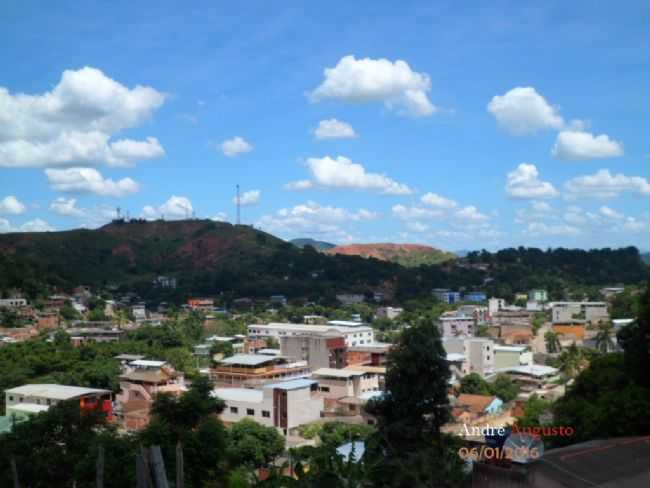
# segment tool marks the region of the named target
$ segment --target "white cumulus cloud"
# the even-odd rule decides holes
[[[31,220],[21,225],[19,229],[20,232],[40,232],[53,231],[56,229],[47,222],[39,218]]]
[[[16,215],[24,213],[26,210],[26,206],[21,202],[13,195],[10,195],[0,200],[0,214],[9,214]]]
[[[285,184],[284,187],[285,190],[297,190],[297,191],[309,189],[313,187],[313,182],[310,180],[304,179],[290,182]]]
[[[443,208],[447,209],[456,207],[458,205],[455,201],[441,196],[432,192],[428,192],[421,197],[420,200],[422,203],[432,207],[439,208]]]
[[[314,135],[318,140],[337,139],[346,139],[357,138],[358,134],[354,130],[351,125],[346,122],[338,120],[335,118],[324,120],[320,120],[318,127],[314,131]]]
[[[35,95],[19,93],[13,95],[6,88],[0,87],[0,166],[17,167],[69,166],[79,164],[105,164],[117,166],[132,165],[136,160],[156,158],[164,155],[164,150],[156,138],[151,137],[143,141],[124,139],[116,141],[110,140],[114,133],[140,125],[146,120],[164,103],[165,95],[150,87],[138,85],[131,89],[108,77],[100,70],[89,67],[64,71],[58,84],[50,91]]]
[[[76,207],[76,199],[73,198],[67,199],[63,197],[59,197],[50,204],[49,209],[54,212],[64,216],[74,217],[78,218],[82,218],[86,216],[86,210]]]
[[[518,135],[533,133],[545,129],[562,129],[566,123],[559,113],[559,109],[553,106],[532,87],[515,87],[503,95],[494,96],[487,106],[487,110],[494,116],[500,126],[512,133]]]
[[[566,182],[565,185],[569,197],[574,198],[582,197],[603,198],[608,198],[615,197],[624,192],[635,193],[644,196],[650,196],[650,181],[644,177],[638,176],[629,176],[622,174],[612,174],[608,169],[601,169],[594,174],[576,177]]]
[[[161,218],[172,220],[177,219],[183,219],[191,217],[193,213],[192,203],[187,197],[172,195],[166,202],[161,205],[157,206],[148,205],[143,208],[141,215],[144,218],[150,220]]]
[[[254,147],[243,138],[239,136],[236,136],[232,138],[224,141],[221,145],[221,149],[224,155],[228,157],[235,157],[252,151]]]
[[[326,156],[322,158],[309,158],[306,163],[312,175],[313,183],[319,186],[329,188],[344,188],[360,190],[374,190],[384,194],[395,195],[407,195],[413,192],[406,184],[399,183],[385,175],[367,172],[362,164],[354,163],[344,156],[339,156],[335,159]]]
[[[102,196],[119,197],[123,197],[135,193],[139,190],[139,185],[132,178],[125,178],[115,181],[109,178],[104,178],[99,171],[93,168],[74,167],[63,169],[46,169],[45,172],[51,187],[55,190],[64,192],[91,193]]]
[[[406,61],[400,60],[392,61],[383,58],[377,59],[366,58],[357,59],[351,54],[340,59],[336,67],[324,69],[324,80],[310,95],[311,100],[315,102],[327,99],[335,99],[350,103],[383,102],[386,107],[399,113],[415,116],[428,116],[434,113],[437,109],[430,101],[427,94],[431,88],[431,81],[427,74],[413,71]]]
[[[576,236],[581,233],[580,229],[570,225],[562,224],[554,224],[550,225],[545,223],[537,222],[530,222],[524,232],[524,233],[532,236]]]
[[[621,143],[611,139],[605,134],[595,136],[589,132],[570,130],[559,132],[552,152],[553,156],[559,159],[566,160],[581,160],[607,158],[622,156],[624,152]]]
[[[522,163],[515,169],[507,174],[506,192],[511,198],[526,199],[553,198],[560,194],[550,182],[541,181],[539,178],[539,172],[534,164],[526,163]]]
[[[240,202],[239,202],[241,206],[248,206],[257,204],[260,200],[261,196],[261,190],[251,190],[245,192],[240,195]],[[233,199],[233,203],[237,204],[237,198],[236,195]]]

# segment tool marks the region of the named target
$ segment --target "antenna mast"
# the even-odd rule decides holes
[[[117,220],[120,220],[121,216],[121,208],[118,206],[116,209],[116,216]]]
[[[236,196],[237,216],[237,225],[240,225],[241,221],[240,220],[240,209],[241,205],[240,196],[240,188],[238,183],[236,186]]]

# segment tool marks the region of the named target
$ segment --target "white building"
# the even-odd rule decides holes
[[[490,374],[494,371],[495,365],[495,355],[494,351],[495,345],[493,340],[485,338],[465,337],[449,337],[441,339],[449,361],[450,357],[459,358],[458,354],[462,354],[465,358],[461,370],[463,374],[476,373],[482,376]]]
[[[576,320],[584,320],[589,323],[596,323],[608,321],[609,317],[607,302],[585,302],[553,302],[550,304],[552,309],[552,319],[553,323],[567,323]]]
[[[249,418],[265,426],[277,428],[286,435],[294,428],[319,419],[324,407],[324,400],[318,393],[318,382],[307,379],[297,379],[284,382],[269,384],[260,389],[238,388],[218,388],[213,391],[213,396],[220,398],[226,403],[226,407],[220,416],[225,423],[234,423],[245,418]]]
[[[501,310],[505,308],[506,304],[504,299],[498,298],[490,298],[488,301],[488,312],[490,316],[492,316]]]
[[[281,337],[309,334],[337,334],[344,337],[345,343],[348,347],[363,345],[374,343],[374,332],[371,327],[358,325],[353,326],[345,325],[314,325],[283,323],[271,323],[269,324],[254,324],[248,326],[248,333],[251,338],[262,338],[273,337],[279,341]]]
[[[397,307],[393,307],[387,306],[389,307],[379,307],[376,312],[376,316],[379,318],[386,318],[392,320],[396,318],[403,313],[403,308]]]
[[[0,308],[18,308],[27,306],[27,300],[23,298],[9,298],[7,299],[0,299]]]

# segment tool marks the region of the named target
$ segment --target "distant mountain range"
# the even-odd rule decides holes
[[[641,258],[647,263],[650,264],[650,252],[645,252],[641,254]]]
[[[291,243],[300,248],[302,248],[307,245],[311,246],[317,250],[322,251],[330,249],[336,247],[336,245],[328,242],[323,241],[319,241],[311,238],[297,238],[289,241]]]
[[[384,261],[394,262],[406,267],[414,267],[422,265],[438,264],[454,260],[457,257],[452,253],[443,251],[430,246],[415,244],[374,243],[376,244],[354,244],[337,246],[324,251],[328,254],[337,255],[351,255],[360,256],[366,258],[372,257]]]

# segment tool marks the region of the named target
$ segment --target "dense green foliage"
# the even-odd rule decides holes
[[[275,460],[284,452],[285,444],[285,439],[275,428],[264,426],[250,419],[242,419],[231,427],[229,433],[229,444],[227,449],[229,458],[233,464],[246,466],[250,468],[259,468],[267,466]]]
[[[462,378],[460,384],[460,393],[486,395],[492,395],[496,396],[505,402],[511,401],[519,394],[519,386],[507,376],[502,374],[498,375],[494,381],[490,383],[485,380],[477,373],[470,373]]]
[[[123,290],[135,290],[143,299],[180,303],[193,294],[263,297],[278,293],[322,303],[335,303],[335,293],[345,291],[368,293],[379,290],[394,294],[399,301],[429,295],[432,288],[485,288],[488,294],[511,299],[515,291],[542,288],[548,289],[551,298],[563,298],[566,288],[582,287],[588,295],[597,295],[597,287],[617,283],[635,284],[648,278],[648,268],[635,248],[590,250],[555,249],[544,251],[532,248],[505,249],[492,254],[486,251],[469,253],[467,258],[449,263],[406,268],[394,263],[356,256],[326,255],[307,245],[302,249],[253,228],[202,220],[113,223],[99,229],[60,232],[0,234],[0,292],[19,288],[32,300],[54,289],[68,290],[82,283],[95,287],[113,285]],[[178,285],[174,290],[152,286],[152,279],[158,275],[176,276]]]

